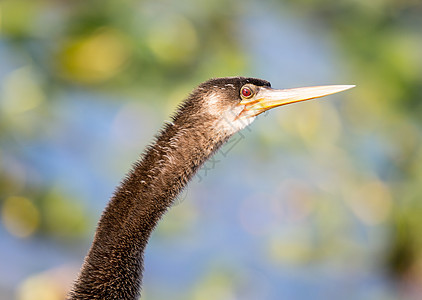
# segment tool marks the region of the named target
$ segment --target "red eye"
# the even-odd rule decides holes
[[[250,98],[252,95],[253,94],[251,89],[247,87],[243,87],[241,92],[244,98]]]

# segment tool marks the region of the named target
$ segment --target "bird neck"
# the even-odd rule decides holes
[[[95,236],[94,241],[82,267],[79,277],[70,295],[70,299],[90,299],[94,298],[109,299],[137,299],[141,284],[143,265],[143,252],[148,241],[149,236],[159,220],[183,188],[203,163],[227,140],[228,136],[218,133],[211,137],[205,133],[209,132],[212,124],[201,121],[194,125],[176,116],[173,123],[166,125],[153,144],[149,146],[143,155],[136,163],[116,191],[102,215]]]

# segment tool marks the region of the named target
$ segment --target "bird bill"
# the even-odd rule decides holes
[[[266,87],[260,88],[257,94],[250,99],[245,99],[240,102],[240,104],[245,106],[244,110],[241,115],[241,117],[254,117],[268,110],[276,107],[299,102],[322,97],[343,91],[355,87],[355,85],[327,85],[325,86],[319,86],[284,89],[274,89]]]

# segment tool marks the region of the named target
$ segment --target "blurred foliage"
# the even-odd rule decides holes
[[[169,98],[177,103],[188,93],[191,87],[212,76],[242,74],[244,70],[244,59],[236,37],[235,4],[224,4],[225,9],[221,10],[224,1],[205,2],[181,1],[176,7],[165,1],[57,1],[5,0],[0,3],[0,31],[3,64],[1,84],[0,110],[0,204],[2,225],[7,232],[18,239],[40,238],[53,239],[64,245],[76,248],[72,243],[81,244],[80,239],[87,235],[91,237],[93,225],[98,221],[80,195],[66,185],[70,183],[57,178],[48,171],[48,157],[41,166],[36,153],[43,152],[50,146],[57,149],[66,148],[60,163],[63,168],[71,167],[72,162],[67,162],[84,149],[74,144],[71,131],[67,129],[60,106],[64,97],[76,90],[94,90],[100,93],[132,98],[146,99],[153,102]],[[69,283],[74,274],[64,276],[51,276],[56,270],[28,278],[19,287],[17,294],[18,299],[63,299],[63,281]],[[128,117],[139,118],[139,107],[129,106],[116,117],[116,132],[128,122]],[[63,137],[63,132],[68,132],[71,136]]]
[[[276,155],[267,144],[276,143],[290,155],[299,169],[312,149],[312,167],[304,167],[314,178],[307,181],[287,178],[280,181],[278,189],[269,197],[269,208],[263,208],[259,197],[253,196],[243,201],[239,209],[239,222],[245,231],[257,237],[266,236],[268,240],[263,252],[274,265],[305,264],[323,259],[357,260],[364,246],[345,237],[355,221],[367,228],[369,239],[379,242],[370,232],[376,230],[388,232],[382,257],[369,253],[367,261],[380,260],[396,281],[407,289],[402,296],[421,296],[422,276],[422,77],[422,2],[417,0],[335,1],[284,0],[272,2],[273,13],[288,13],[301,20],[306,20],[313,34],[330,36],[341,54],[342,66],[358,86],[353,93],[353,101],[346,101],[335,107],[325,103],[303,105],[300,112],[276,118],[288,143],[277,139],[279,129],[257,130],[261,156],[256,161],[272,160]],[[50,165],[40,165],[32,152],[43,152],[43,144],[71,149],[62,160],[87,150],[73,135],[62,137],[67,125],[59,119],[67,112],[57,113],[64,97],[76,91],[93,92],[115,98],[139,99],[153,103],[170,98],[171,103],[161,103],[169,113],[194,85],[210,77],[254,74],[249,68],[250,55],[241,39],[243,29],[240,20],[250,6],[240,1],[178,1],[176,5],[170,1],[98,0],[87,1],[3,0],[0,4],[0,28],[2,67],[0,94],[0,203],[2,227],[18,240],[32,237],[57,238],[66,245],[88,234],[96,220],[80,195],[72,191],[66,179],[57,179],[46,171]],[[236,282],[230,272],[218,270],[206,275],[190,295],[188,299],[234,298]],[[177,217],[170,216],[161,229],[167,237],[190,226],[178,224],[181,219],[196,225],[200,212],[188,206],[185,210],[176,210]],[[31,299],[28,291],[54,280],[56,275],[45,273],[24,281],[19,291],[21,299]],[[127,105],[122,109],[114,124],[119,129],[134,113],[148,115],[140,106]],[[56,299],[63,295],[56,281],[50,294],[45,288],[39,289],[43,299]],[[300,221],[312,223],[315,236],[300,229]],[[287,228],[286,239],[275,227]],[[341,257],[336,257],[333,249],[341,249]],[[121,143],[124,149],[138,146]],[[94,162],[99,154],[95,151],[91,155]],[[336,175],[326,175],[323,170],[329,170]],[[72,162],[63,163],[63,168],[71,166]]]
[[[134,94],[140,93],[144,94],[152,90],[164,99],[182,84],[189,86],[196,84],[210,76],[222,73],[242,74],[243,62],[241,53],[236,51],[236,40],[231,37],[236,25],[226,14],[216,13],[221,3],[181,3],[177,10],[167,8],[166,2],[109,1],[55,1],[4,0],[1,4],[1,34],[4,47],[8,47],[15,51],[15,64],[22,66],[12,72],[3,80],[0,129],[2,133],[2,149],[1,198],[6,199],[12,195],[23,195],[35,203],[43,216],[39,225],[45,230],[54,228],[66,235],[79,234],[86,221],[74,219],[83,217],[80,204],[71,204],[78,200],[47,191],[51,183],[35,170],[28,170],[29,166],[21,159],[26,156],[21,146],[29,142],[54,136],[54,129],[49,125],[55,121],[51,102],[69,88],[76,86]],[[24,222],[25,212],[20,215],[9,214],[19,222]],[[230,5],[225,10],[229,15]],[[184,89],[180,94],[187,94]],[[75,213],[68,214],[69,210]]]
[[[345,113],[349,118],[350,124],[362,134],[375,131],[385,139],[390,141],[389,145],[391,149],[390,166],[378,174],[391,187],[394,201],[375,206],[376,214],[381,214],[390,206],[394,204],[392,222],[394,223],[389,266],[401,276],[407,276],[409,272],[422,279],[421,263],[422,259],[422,235],[418,234],[422,231],[422,189],[420,188],[422,180],[422,165],[420,161],[422,150],[421,132],[422,128],[422,58],[420,54],[422,49],[422,39],[420,33],[422,26],[422,2],[413,0],[405,1],[385,0],[381,1],[334,1],[330,0],[314,1],[298,0],[300,1],[286,1],[298,13],[316,20],[328,28],[339,42],[350,69],[359,77],[358,85],[360,94],[354,103],[355,107],[347,107]],[[383,191],[379,197],[363,197],[371,192],[364,188],[360,199],[385,202],[388,198]],[[368,213],[367,208],[362,213]]]
[[[3,17],[2,24],[2,33],[12,40],[15,46],[24,46],[23,50],[36,62],[51,83],[61,78],[60,83],[72,82],[77,83],[107,85],[143,88],[155,88],[167,84],[178,85],[194,78],[205,79],[204,71],[213,73],[241,71],[243,64],[241,52],[236,51],[237,45],[234,33],[236,26],[229,16],[235,13],[235,6],[225,4],[225,10],[221,12],[222,0],[211,3],[184,1],[176,8],[163,1],[156,2],[122,1],[107,0],[103,1],[66,1],[62,2],[48,1],[33,2],[24,0],[5,0],[2,4]]]

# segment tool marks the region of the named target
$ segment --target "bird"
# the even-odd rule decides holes
[[[198,85],[179,106],[172,118],[172,122],[166,122],[153,141],[144,151],[115,191],[99,220],[93,241],[67,299],[136,299],[140,298],[143,267],[143,254],[152,231],[176,198],[202,165],[233,135],[248,126],[262,113],[272,108],[325,96],[352,88],[355,85],[331,85],[285,89],[273,89],[268,81],[256,78],[242,77],[225,77],[210,79]]]

